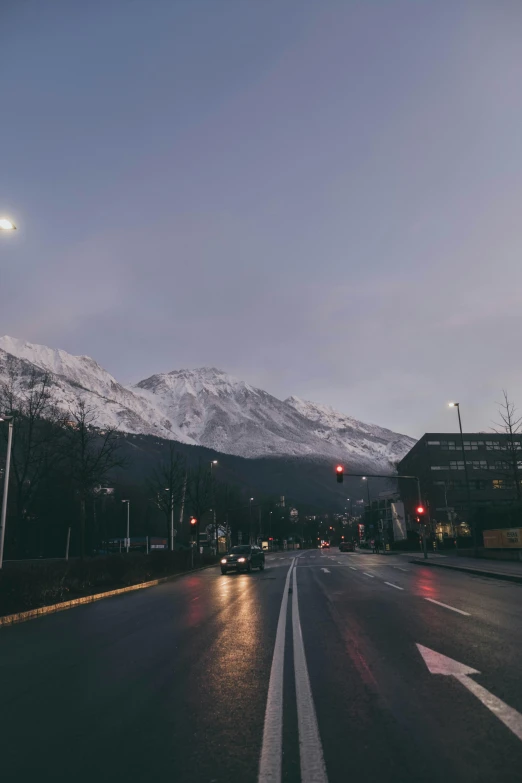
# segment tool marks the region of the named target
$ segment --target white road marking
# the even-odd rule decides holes
[[[321,570],[325,573],[332,573],[326,568],[321,568]]]
[[[371,578],[375,578],[375,576],[374,575],[367,572],[363,572],[363,574]]]
[[[357,571],[355,570],[359,570],[357,568],[350,566],[349,568],[352,570]]]
[[[522,715],[469,677],[480,672],[421,645],[416,644],[431,674],[437,674],[455,677],[465,687],[474,695],[508,728],[513,732],[518,739],[522,741]]]
[[[280,783],[282,770],[282,737],[283,715],[283,683],[285,636],[290,578],[295,559],[291,563],[287,573],[280,610],[269,682],[268,694],[265,715],[262,746],[259,769],[258,783]]]
[[[292,618],[295,680],[298,722],[301,779],[302,783],[328,783],[321,742],[310,684],[302,635],[299,613],[296,569],[293,573]]]
[[[471,616],[470,614],[464,611],[451,606],[428,597],[425,597],[425,600],[451,610],[465,616]]]
[[[401,587],[392,583],[385,581],[384,583],[389,586],[399,590],[403,590],[405,589]]]
[[[395,568],[404,572],[407,572],[411,569],[400,568],[402,567],[396,566],[392,566]]]

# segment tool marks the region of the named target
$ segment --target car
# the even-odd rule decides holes
[[[339,546],[339,550],[342,552],[354,552],[355,550],[355,546],[353,542],[347,541],[342,541]]]
[[[258,568],[261,572],[265,567],[265,554],[259,546],[239,545],[231,548],[229,552],[221,559],[221,573],[225,575],[228,571],[245,572],[250,572],[254,568]]]

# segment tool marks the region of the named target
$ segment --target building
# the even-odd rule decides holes
[[[420,478],[422,503],[426,508],[426,517],[431,524],[431,532],[441,541],[447,538],[471,537],[470,520],[480,507],[498,505],[515,502],[520,493],[520,482],[522,478],[522,435],[471,433],[463,436],[445,433],[426,433],[398,464],[398,475],[414,476]],[[404,503],[407,527],[411,532],[418,526],[416,508],[418,504],[417,486],[415,480],[399,479],[400,496]]]

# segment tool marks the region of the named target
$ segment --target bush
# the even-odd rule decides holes
[[[111,555],[92,559],[52,562],[9,564],[0,571],[0,616],[45,606],[86,595],[148,581],[165,576],[190,570],[190,553],[159,551],[148,554]],[[195,567],[216,563],[218,559],[211,555],[196,555],[193,562]]]

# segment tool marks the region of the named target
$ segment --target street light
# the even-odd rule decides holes
[[[165,490],[166,492],[170,492],[170,550],[173,551],[174,547],[174,511],[173,492],[172,488],[167,487]]]
[[[213,514],[214,531],[215,535],[215,540],[216,556],[218,553],[218,533],[216,516],[215,499],[215,495],[213,477],[213,467],[218,464],[218,460],[211,460],[210,463],[211,489],[212,494]]]
[[[457,402],[450,402],[448,405],[453,408],[457,408],[458,417],[461,440],[461,445],[463,460],[467,493],[468,515],[468,519],[469,523],[472,528],[473,540],[473,545],[475,549],[475,554],[476,556],[477,542],[477,536],[476,525],[474,521],[472,523],[471,499],[471,495],[468,470],[466,459],[463,436],[462,421],[460,411],[460,404]]]
[[[130,539],[130,499],[123,499],[121,503],[127,504],[127,517],[126,540],[126,552],[129,553]]]
[[[0,230],[4,230],[8,231],[12,230],[16,230],[16,226],[9,219],[5,218],[0,218]]]
[[[0,570],[3,565],[3,557],[5,533],[7,509],[8,491],[11,456],[13,429],[13,416],[0,415],[0,422],[8,422],[8,436],[6,458],[6,462],[4,474],[4,485],[0,521]]]

